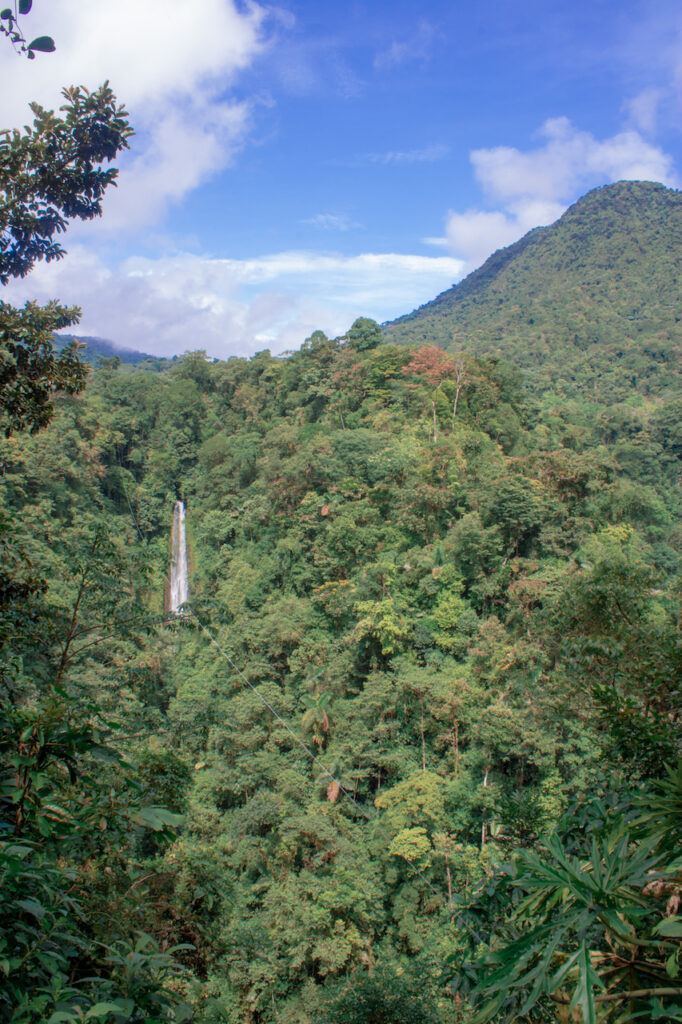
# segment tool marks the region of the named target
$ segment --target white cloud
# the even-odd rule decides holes
[[[7,298],[15,303],[31,297],[43,302],[58,294],[62,302],[83,305],[83,316],[78,333],[103,336],[118,344],[160,354],[180,353],[188,349],[205,348],[213,355],[249,354],[266,346],[277,352],[295,348],[317,327],[334,336],[344,331],[357,316],[367,315],[381,321],[405,313],[453,283],[462,274],[463,264],[450,256],[433,257],[387,253],[366,253],[353,256],[296,251],[281,252],[247,260],[213,259],[186,254],[156,259],[130,258],[112,269],[86,248],[75,246],[63,262],[39,265],[27,281],[13,281],[6,289]]]
[[[447,218],[445,242],[449,250],[466,255],[467,263],[470,267],[475,267],[485,260],[493,251],[512,243],[538,223],[548,223],[546,219],[525,218],[509,215],[501,211],[485,211],[472,209],[461,213],[451,212]]]
[[[323,213],[318,213],[312,217],[305,219],[303,223],[325,230],[340,231],[346,231],[358,228],[362,226],[345,214]]]
[[[438,36],[436,28],[429,22],[422,19],[416,28],[407,39],[399,40],[394,40],[386,47],[376,54],[373,62],[376,70],[381,71],[391,70],[405,63],[414,61],[425,62],[430,58],[434,42]]]
[[[624,104],[624,109],[634,129],[646,134],[652,134],[656,131],[659,108],[664,97],[664,90],[652,86],[643,90]]]
[[[117,229],[154,222],[170,202],[177,201],[215,172],[227,166],[244,139],[249,123],[250,105],[225,97],[226,90],[262,49],[263,9],[253,3],[241,11],[234,0],[161,0],[118,0],[114,3],[74,3],[70,0],[54,0],[48,5],[39,5],[26,21],[26,32],[55,35],[57,51],[29,62],[16,56],[7,46],[0,49],[0,72],[13,86],[0,92],[0,123],[10,126],[23,124],[29,119],[28,103],[33,99],[52,109],[60,105],[62,86],[82,83],[93,89],[107,77],[120,100],[129,108],[136,134],[131,153],[118,162],[125,169],[116,192],[107,197],[103,225]]]
[[[376,153],[370,153],[360,158],[360,162],[388,165],[397,164],[431,163],[444,158],[449,152],[449,147],[442,144],[436,144],[425,147],[407,150],[394,150]]]
[[[675,181],[671,158],[658,147],[648,142],[636,131],[624,131],[601,141],[589,133],[578,129],[564,116],[545,121],[539,134],[545,140],[543,145],[526,152],[510,147],[473,150],[471,158],[476,177],[488,194],[501,201],[532,200],[569,201],[576,191],[595,182],[612,182],[618,180],[655,180],[670,184]]]
[[[493,251],[516,240],[533,227],[551,223],[583,192],[590,187],[620,180],[655,180],[674,186],[676,178],[671,157],[634,130],[623,131],[603,140],[577,128],[565,116],[546,120],[540,131],[541,145],[526,151],[504,146],[471,151],[470,157],[476,178],[491,202],[498,206],[494,210],[471,209],[463,212],[449,211],[444,238],[429,239],[431,243],[447,247],[453,254],[466,260],[469,269],[475,267]]]

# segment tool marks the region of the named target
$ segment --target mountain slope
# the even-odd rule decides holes
[[[524,366],[539,386],[561,381],[572,386],[598,382],[604,398],[620,399],[632,386],[645,393],[667,391],[678,368],[682,339],[682,192],[649,182],[622,182],[593,190],[571,207],[554,225],[533,230],[517,243],[497,252],[467,278],[417,310],[385,326],[386,337],[391,341],[436,343],[444,347],[504,357]]]
[[[55,342],[58,350],[75,341],[84,346],[80,351],[80,358],[85,362],[95,364],[101,359],[118,358],[123,364],[135,364],[150,361],[155,362],[164,361],[164,357],[160,357],[136,350],[119,346],[105,339],[87,336],[80,336],[62,333],[55,336]]]

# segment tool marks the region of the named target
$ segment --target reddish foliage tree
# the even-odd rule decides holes
[[[404,374],[410,376],[418,376],[424,378],[428,383],[437,388],[447,379],[452,379],[455,375],[455,361],[451,356],[436,345],[428,345],[418,349],[414,354],[411,360],[401,369]]]
[[[419,377],[437,390],[446,381],[451,381],[454,385],[454,397],[452,405],[452,416],[453,426],[457,415],[457,408],[461,394],[470,384],[470,374],[466,356],[461,353],[453,356],[434,345],[427,345],[417,350],[410,361],[401,369],[405,375]],[[436,411],[435,402],[431,399],[433,421],[434,441],[437,435]]]

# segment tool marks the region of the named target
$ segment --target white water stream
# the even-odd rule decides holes
[[[175,502],[171,540],[171,556],[169,594],[169,611],[176,614],[189,599],[188,568],[185,517],[185,503],[179,500]]]

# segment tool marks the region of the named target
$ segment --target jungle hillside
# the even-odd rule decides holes
[[[522,367],[536,389],[551,388],[573,398],[588,385],[607,403],[628,397],[633,392],[659,392],[678,382],[682,353],[682,322],[679,315],[680,269],[682,262],[682,192],[649,181],[622,182],[594,189],[569,208],[554,225],[534,229],[513,245],[495,252],[482,266],[431,302],[385,326],[387,340],[415,344],[426,340],[453,351],[464,348],[472,354],[503,357]]]
[[[544,262],[511,307],[500,297],[494,323],[510,323],[510,340],[488,355],[477,336],[453,353],[436,346],[420,314],[407,323],[424,335],[408,344],[362,318],[340,339],[316,332],[291,356],[212,361],[195,351],[157,371],[103,357],[77,395],[57,394],[52,421],[34,431],[9,429],[1,443],[3,526],[3,957],[2,1018],[10,1021],[392,1022],[679,1020],[680,668],[680,400],[672,365],[635,336],[603,385],[591,365],[570,390],[543,384],[516,359],[524,294],[568,293],[573,279]],[[187,505],[191,601],[179,616],[163,612],[171,517],[178,497]],[[593,204],[637,195],[643,223],[679,198],[652,186],[618,186],[587,198],[540,238],[544,246],[560,245],[573,218],[589,233]],[[562,381],[571,322],[563,320],[541,366]],[[676,308],[650,313],[670,345],[679,329]],[[659,263],[670,268],[676,251],[674,231]],[[603,271],[602,286],[619,291],[617,274]],[[635,350],[641,371],[634,386],[631,363]],[[620,245],[623,263],[642,256]],[[601,239],[600,205],[592,227]],[[483,306],[481,335],[492,320]]]
[[[615,1024],[682,1021],[682,529],[680,525],[682,192],[651,181],[615,181],[621,150],[639,149],[673,183],[671,158],[632,128],[602,142],[564,118],[544,122],[538,150],[474,149],[473,166],[558,164],[577,149],[609,173],[550,226],[536,228],[429,303],[391,322],[353,312],[338,330],[306,330],[283,352],[292,282],[303,268],[313,310],[329,315],[315,276],[324,263],[330,302],[346,300],[359,265],[367,304],[427,272],[442,283],[463,260],[393,252],[288,251],[253,257],[261,208],[275,237],[278,208],[327,179],[377,181],[371,206],[399,175],[404,217],[421,200],[410,174],[433,182],[450,146],[373,151],[390,92],[402,122],[447,28],[410,28],[412,49],[391,35],[399,4],[360,77],[337,54],[339,28],[308,39],[292,11],[226,2],[175,7],[159,5],[52,5],[69,67],[121,58],[135,118],[108,85],[66,87],[55,109],[33,102],[21,128],[0,130],[0,583],[0,1024]],[[32,0],[0,9],[0,44],[44,87],[43,69],[62,42],[27,30]],[[317,160],[317,147],[370,110],[370,75],[378,80],[382,117],[371,121],[372,150]],[[307,197],[290,215],[295,239],[308,232],[369,230],[349,213],[311,213]],[[129,218],[95,250],[82,241],[108,204]],[[24,278],[37,288],[63,281],[71,300],[16,298]],[[490,39],[473,63],[496,59],[486,89],[503,73],[495,7]],[[276,81],[307,130],[296,135],[266,85]],[[295,138],[295,176],[269,157],[284,137]],[[130,327],[125,349],[94,336],[104,321]],[[258,92],[227,92],[259,55]],[[649,92],[634,110],[651,125],[667,94]],[[284,38],[294,41],[273,79],[264,77]],[[514,103],[541,90],[527,84],[505,91]],[[248,143],[257,152],[240,178],[236,165]],[[136,218],[146,225],[135,246],[124,235]],[[202,185],[206,188],[190,215],[181,202]],[[514,52],[514,74],[540,66]],[[220,314],[226,338],[204,333]],[[73,253],[67,257],[62,236],[75,225]],[[509,228],[510,213],[481,214]],[[235,258],[222,233],[244,246]]]

